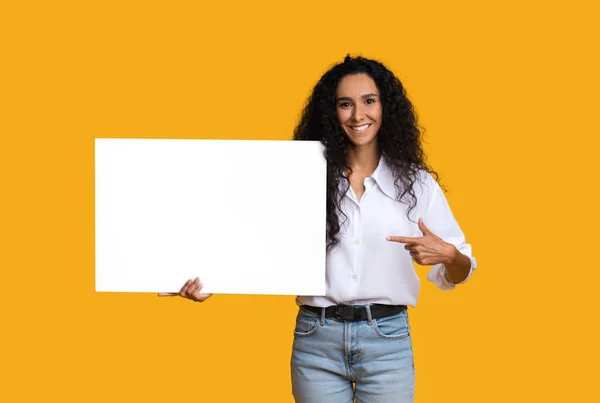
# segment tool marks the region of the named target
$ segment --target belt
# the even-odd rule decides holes
[[[334,318],[346,321],[355,321],[366,320],[368,319],[366,306],[362,305],[338,305],[325,308],[325,318]],[[371,319],[376,319],[397,314],[407,309],[406,305],[387,305],[376,304],[370,305],[371,315]],[[322,308],[305,305],[301,305],[306,309],[316,313],[321,314]]]

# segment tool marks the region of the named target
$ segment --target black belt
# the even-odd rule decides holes
[[[366,307],[363,305],[338,305],[325,308],[325,318],[334,318],[346,321],[355,321],[366,320],[368,319]],[[371,315],[371,319],[376,319],[397,314],[407,309],[406,305],[387,305],[376,304],[370,305]],[[305,305],[301,306],[315,313],[321,314],[322,308]]]

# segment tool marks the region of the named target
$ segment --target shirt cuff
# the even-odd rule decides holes
[[[467,277],[459,283],[454,283],[450,281],[447,277],[446,272],[446,267],[442,264],[434,265],[428,275],[428,280],[432,282],[442,290],[453,290],[457,285],[465,283],[471,276],[474,270],[477,266],[476,258],[469,256],[471,263],[471,267]]]

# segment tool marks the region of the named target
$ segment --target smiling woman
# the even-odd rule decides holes
[[[437,181],[437,175],[426,163],[415,113],[400,80],[379,61],[349,56],[324,74],[310,96],[294,135],[294,139],[319,141],[324,144],[328,168],[327,211],[327,241],[328,251],[326,268],[327,296],[298,296],[297,302],[299,306],[291,362],[293,394],[297,402],[400,402],[414,402],[414,366],[407,306],[415,307],[419,292],[419,280],[413,264],[432,265],[428,278],[441,289],[448,290],[467,280],[476,267],[475,259]]]

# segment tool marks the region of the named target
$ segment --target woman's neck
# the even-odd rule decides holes
[[[353,173],[361,174],[367,176],[369,176],[378,166],[380,158],[380,151],[376,144],[375,146],[351,147],[348,150],[348,164]]]

